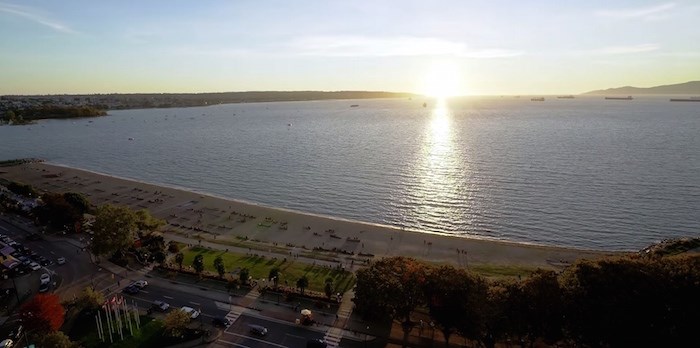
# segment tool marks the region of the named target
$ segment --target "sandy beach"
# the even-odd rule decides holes
[[[199,237],[206,241],[224,243],[240,243],[243,239],[247,245],[254,245],[259,250],[275,250],[286,253],[308,253],[317,247],[317,252],[340,261],[360,261],[374,257],[391,256],[407,256],[437,263],[447,263],[459,266],[482,265],[515,265],[525,267],[561,268],[579,258],[593,258],[609,254],[605,252],[522,244],[408,231],[395,228],[271,208],[179,189],[134,181],[77,169],[43,163],[27,163],[18,166],[0,167],[0,178],[29,184],[40,190],[55,192],[78,192],[86,195],[92,203],[98,205],[107,203],[130,206],[134,209],[148,209],[153,215],[166,220],[167,224],[163,230],[167,234],[195,238]]]

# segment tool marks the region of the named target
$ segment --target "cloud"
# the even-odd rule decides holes
[[[677,5],[674,3],[665,3],[657,5],[646,7],[619,9],[612,9],[600,10],[596,12],[596,15],[603,17],[617,18],[624,19],[630,18],[653,19],[662,19],[668,17],[668,11],[674,8]]]
[[[616,46],[603,47],[602,48],[585,51],[582,52],[585,53],[600,55],[613,55],[628,54],[655,51],[660,48],[658,44],[645,43],[647,44]]]
[[[24,18],[47,27],[55,31],[74,34],[78,32],[63,24],[48,18],[39,13],[34,9],[28,7],[4,3],[0,3],[0,12],[4,12],[13,15]]]
[[[433,56],[448,55],[471,58],[501,58],[522,55],[521,51],[494,48],[484,49],[470,49],[463,43],[434,38],[414,37],[374,38],[358,36],[315,36],[293,40],[288,46],[292,52],[301,55],[339,57],[380,57],[403,56]]]

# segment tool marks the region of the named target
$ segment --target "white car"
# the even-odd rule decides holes
[[[45,273],[40,276],[40,280],[41,284],[48,284],[50,281],[50,275],[46,273]]]
[[[132,285],[133,285],[141,289],[145,288],[148,284],[149,283],[145,280],[137,280],[139,281],[135,281]]]
[[[190,314],[191,319],[196,319],[200,314],[200,312],[191,307],[183,306],[181,309],[181,311],[186,312],[184,313]]]
[[[9,339],[5,339],[5,340],[0,341],[0,348],[7,348],[12,347],[14,343],[13,340]]]
[[[66,259],[64,257],[61,257],[57,258],[57,263],[58,265],[62,265],[66,263]]]
[[[34,262],[30,262],[29,267],[34,271],[40,270],[41,268],[41,267],[38,263]]]

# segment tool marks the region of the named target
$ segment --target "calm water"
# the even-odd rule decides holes
[[[39,157],[55,163],[151,182],[178,186],[266,205],[426,231],[525,242],[611,250],[638,249],[663,238],[700,235],[700,106],[695,103],[671,103],[665,98],[643,98],[632,101],[607,101],[595,97],[530,103],[529,98],[469,98],[449,101],[445,106],[431,100],[425,109],[421,100],[375,100],[234,104],[196,108],[111,111],[109,117],[77,120],[48,120],[32,126],[0,127],[0,158]]]

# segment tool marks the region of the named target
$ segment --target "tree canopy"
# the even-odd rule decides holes
[[[58,295],[52,294],[39,294],[21,306],[19,313],[20,317],[25,326],[25,330],[45,333],[58,330],[63,325],[65,312],[63,307],[60,302]]]
[[[92,253],[97,256],[110,254],[122,249],[132,246],[136,236],[145,232],[152,232],[164,224],[164,220],[156,219],[146,210],[134,211],[128,207],[106,204],[97,208],[95,214],[95,220],[93,224],[92,229],[95,235],[91,247]],[[156,250],[160,250],[164,248],[164,243],[161,239]]]

